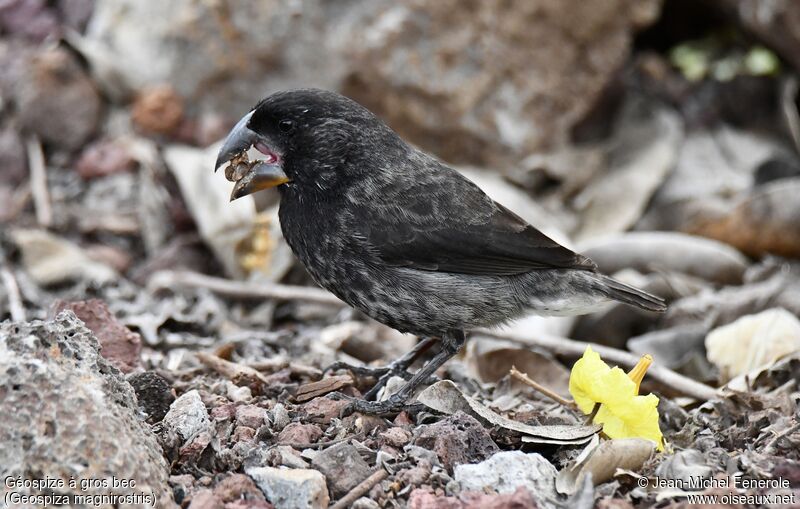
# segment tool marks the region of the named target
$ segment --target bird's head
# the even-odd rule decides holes
[[[368,145],[378,143],[399,149],[402,141],[370,111],[352,100],[333,92],[314,89],[300,89],[272,94],[263,100],[240,120],[228,135],[218,155],[215,170],[252,147],[264,155],[235,185],[231,196],[232,200],[265,189],[286,184],[315,192],[322,192],[336,188],[365,170],[363,164],[354,164],[353,158],[369,152]]]

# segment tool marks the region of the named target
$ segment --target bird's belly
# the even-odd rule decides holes
[[[314,275],[318,283],[338,296],[347,303],[378,321],[404,332],[408,332],[420,335],[438,335],[451,330],[461,330],[494,325],[508,320],[523,313],[524,304],[516,297],[506,281],[498,278],[420,271],[412,269],[365,265],[351,268],[335,273]]]

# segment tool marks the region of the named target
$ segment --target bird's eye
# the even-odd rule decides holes
[[[294,127],[294,125],[293,121],[286,119],[280,121],[278,125],[280,130],[285,133],[287,133],[291,131]]]

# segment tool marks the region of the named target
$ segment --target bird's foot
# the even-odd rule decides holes
[[[383,416],[386,415],[396,415],[402,411],[406,411],[410,413],[417,412],[426,407],[420,403],[406,403],[406,397],[401,394],[395,394],[387,399],[382,401],[370,401],[345,395],[337,392],[327,395],[331,399],[348,401],[350,403],[340,411],[340,417],[345,417],[353,413],[358,412],[363,414]]]
[[[377,381],[371,389],[364,394],[364,400],[373,400],[379,392],[388,382],[393,377],[397,376],[407,381],[414,375],[407,370],[408,364],[400,360],[381,367],[376,367],[354,366],[344,362],[338,361],[325,368],[325,372],[337,370],[348,370],[358,377],[368,377],[377,378]],[[431,378],[437,378],[432,376]]]

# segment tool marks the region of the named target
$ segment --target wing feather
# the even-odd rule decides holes
[[[426,178],[416,179],[412,187],[401,192],[396,189],[387,189],[379,195],[383,197],[379,214],[374,213],[361,224],[361,233],[372,251],[387,265],[414,268],[420,270],[482,275],[513,275],[539,269],[564,268],[595,270],[596,266],[591,260],[562,246],[489,197],[473,183],[454,170],[441,166],[440,174],[447,171],[447,175],[436,175],[434,185],[426,185]]]

